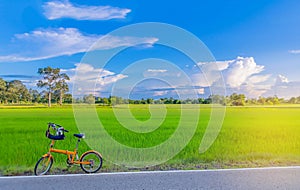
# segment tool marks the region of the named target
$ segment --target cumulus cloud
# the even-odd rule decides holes
[[[237,57],[236,59],[224,61],[220,61],[204,63],[197,63],[201,68],[205,68],[209,72],[205,73],[196,73],[191,76],[192,79],[195,84],[196,85],[204,87],[209,87],[213,85],[217,80],[223,80],[219,77],[223,78],[228,92],[237,92],[244,93],[250,96],[257,96],[261,95],[267,91],[271,88],[271,83],[270,85],[268,81],[272,75],[266,74],[261,74],[265,67],[261,65],[257,65],[253,57]],[[216,75],[219,71],[221,74]]]
[[[254,74],[256,74],[261,72],[264,70],[264,66],[258,65],[255,62],[253,57],[246,58],[240,57],[238,57],[235,61],[231,62],[226,72],[226,82],[229,87],[233,88],[237,88],[247,81],[247,79]]]
[[[237,57],[236,59],[232,60],[224,61],[220,61],[204,63],[199,63],[198,65],[202,68],[206,68],[206,70],[210,72],[206,73],[197,73],[193,75],[193,79],[195,79],[196,83],[201,85],[199,86],[211,86],[213,82],[218,78],[214,79],[209,76],[214,71],[221,71],[225,80],[226,83],[229,87],[236,88],[240,86],[246,81],[249,79],[254,80],[257,82],[264,80],[269,77],[267,76],[251,76],[253,75],[261,72],[264,70],[264,66],[258,65],[255,62],[253,57]],[[210,80],[207,78],[211,78]]]
[[[155,43],[159,39],[151,37],[145,37],[117,36],[105,35],[107,36],[100,35],[84,34],[75,28],[66,28],[60,27],[62,28],[38,29],[33,31],[29,33],[17,34],[15,36],[14,42],[14,46],[22,50],[17,54],[6,55],[0,56],[0,62],[32,61],[51,58],[59,56],[67,55],[71,55],[88,51],[92,46],[92,50],[110,49],[118,47],[127,46],[135,46],[141,44],[151,44]],[[98,38],[102,39],[101,43],[93,44],[100,39]]]
[[[255,61],[253,57],[237,57],[236,59],[225,61],[217,61],[213,63],[199,63],[199,67],[209,67],[214,64],[222,74],[226,85],[227,94],[230,94],[234,92],[246,94],[247,97],[251,97],[256,98],[260,96],[272,96],[276,95],[279,97],[287,98],[299,96],[300,92],[300,82],[294,81],[290,81],[287,77],[283,75],[279,75],[273,78],[271,74],[263,74],[264,69],[264,65],[258,65]],[[200,73],[196,73],[193,78],[196,83],[197,84],[203,87],[209,87],[213,85],[213,81],[207,79],[204,74]],[[290,53],[298,53],[298,50],[294,50]]]
[[[110,6],[94,6],[74,5],[70,3],[70,2],[66,0],[67,1],[52,1],[46,2],[43,6],[44,10],[44,14],[49,20],[64,18],[70,18],[78,20],[103,20],[118,19],[122,19],[126,18],[126,15],[132,11],[130,9],[114,7]]]

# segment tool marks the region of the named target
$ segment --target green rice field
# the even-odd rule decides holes
[[[211,110],[210,106],[200,106],[200,114],[198,126],[194,135],[185,148],[170,160],[162,164],[156,166],[141,168],[129,168],[122,166],[114,165],[103,153],[104,159],[103,168],[99,171],[157,170],[188,169],[229,168],[248,167],[300,165],[300,106],[238,107],[227,107],[224,122],[218,137],[211,147],[205,153],[199,154],[199,146],[207,125],[209,121]],[[70,131],[65,140],[56,142],[56,148],[73,150],[77,139],[71,136],[78,131],[71,106],[57,107],[50,108],[42,107],[17,107],[1,106],[0,111],[0,175],[17,175],[21,174],[32,175],[34,166],[36,162],[48,149],[50,140],[45,137],[48,122],[58,123]],[[122,127],[115,117],[112,107],[101,106],[97,106],[97,113],[103,125],[112,138],[119,142],[128,146],[137,148],[144,147],[151,147],[169,139],[176,129],[180,118],[180,105],[167,105],[167,113],[165,119],[159,128],[152,132],[148,133],[138,134],[130,131]],[[75,167],[68,170],[65,163],[66,159],[65,155],[56,155],[54,157],[54,165],[50,172],[57,173],[70,173],[82,172],[79,167]],[[144,121],[150,118],[150,114],[147,105],[131,105],[131,112],[137,120]],[[78,149],[82,153],[91,148],[83,141]],[[191,106],[189,110],[192,116],[198,108]],[[106,149],[110,149],[109,144],[106,144]],[[87,139],[90,133],[91,132],[87,132]],[[126,156],[122,160],[126,162]]]

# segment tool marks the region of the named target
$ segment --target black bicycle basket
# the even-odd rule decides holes
[[[52,140],[64,140],[65,137],[63,127],[62,129],[60,128],[55,127],[55,125],[51,124],[50,125],[49,123],[48,128],[46,131],[46,137]],[[52,127],[53,134],[51,134],[50,127]]]

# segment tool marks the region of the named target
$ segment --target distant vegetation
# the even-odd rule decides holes
[[[300,97],[293,97],[287,100],[276,96],[270,97],[247,98],[244,94],[240,94],[234,93],[229,96],[211,95],[207,98],[189,99],[176,99],[171,97],[167,98],[162,98],[156,99],[150,98],[135,100],[129,99],[125,99],[121,97],[112,96],[108,97],[96,97],[91,94],[86,96],[81,99],[73,99],[72,95],[68,93],[69,89],[67,82],[70,78],[67,74],[61,73],[59,68],[45,67],[47,68],[39,68],[37,72],[41,75],[41,79],[37,82],[36,86],[44,90],[40,91],[33,89],[29,89],[19,80],[6,81],[0,78],[0,104],[48,104],[49,108],[53,102],[60,105],[65,104],[70,104],[74,101],[80,103],[108,105],[127,104],[210,104],[215,103],[230,106],[261,105],[275,105],[288,103],[291,104],[300,104]]]
[[[70,80],[69,76],[64,73],[60,73],[60,69],[58,68],[54,69],[50,67],[40,68],[39,67],[38,72],[42,77],[36,84],[38,88],[44,89],[46,90],[40,91],[33,89],[29,89],[19,80],[6,81],[0,78],[0,104],[27,104],[36,103],[41,104],[48,103],[48,106],[51,107],[51,103],[54,102],[58,103],[61,105],[64,103],[72,103],[72,94],[65,94],[69,89],[68,85],[66,81]]]
[[[137,100],[126,99],[120,98],[122,97],[111,96],[107,98],[105,96],[104,98],[100,97],[95,97],[92,95],[85,96],[82,101],[82,103],[92,103],[93,101],[97,104],[109,105],[126,104],[212,104],[212,103],[230,106],[234,106],[257,105],[277,105],[283,103],[300,103],[300,97],[294,98],[289,99],[291,100],[285,100],[282,98],[278,98],[277,96],[264,98],[266,97],[252,98],[253,99],[248,98],[243,94],[238,94],[234,93],[229,96],[211,95],[207,98],[189,99],[182,100],[171,98],[173,97],[167,98],[154,99],[150,98]],[[77,102],[81,102],[78,99]]]

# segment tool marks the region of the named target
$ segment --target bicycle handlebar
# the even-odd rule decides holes
[[[64,129],[65,132],[70,132],[68,130]]]
[[[63,126],[53,123],[48,123],[48,126],[51,126],[54,130],[58,131],[56,130],[61,130],[65,132],[69,132],[69,131],[63,128]]]

